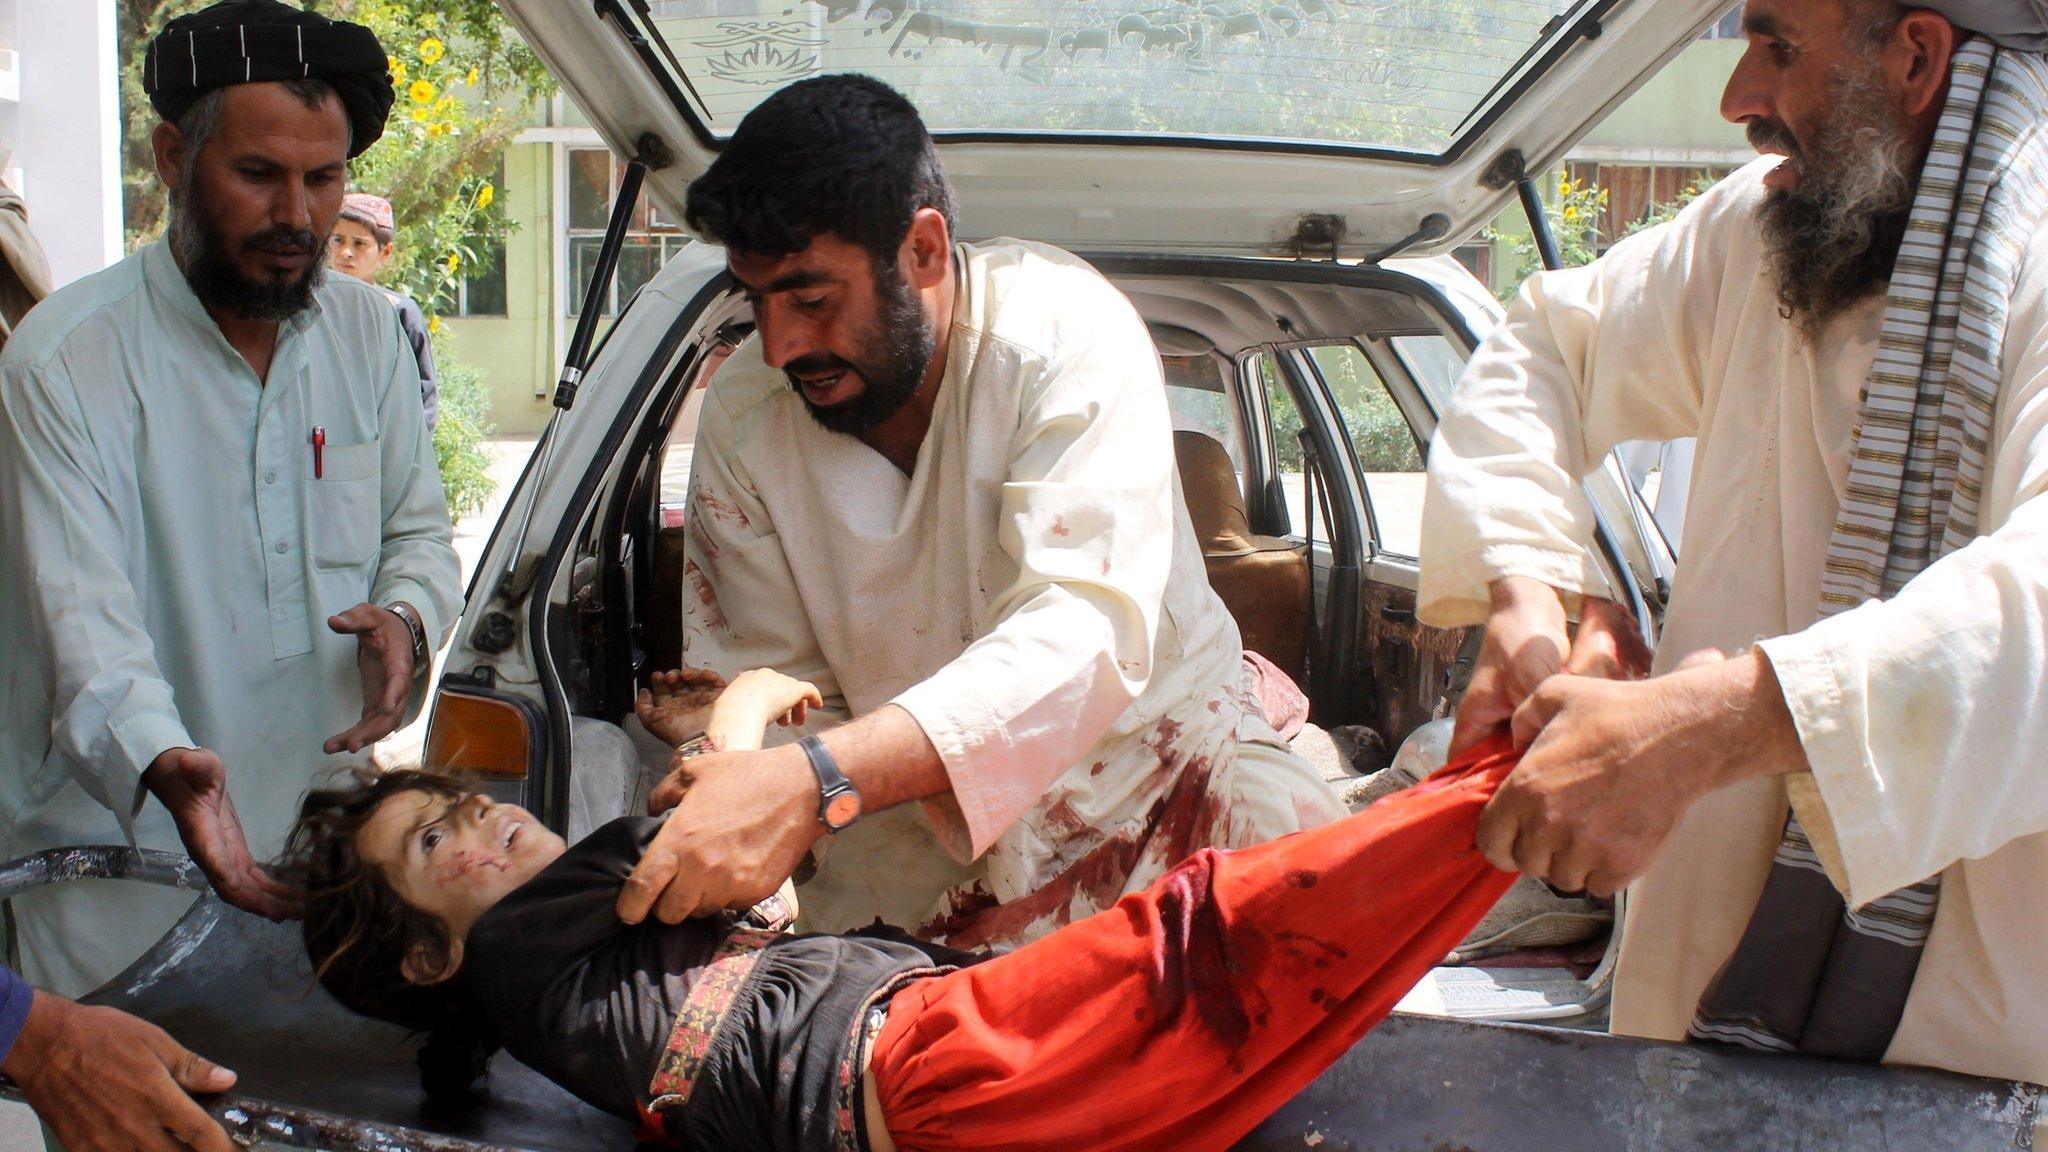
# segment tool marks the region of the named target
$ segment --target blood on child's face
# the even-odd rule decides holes
[[[411,906],[441,919],[456,937],[464,936],[481,915],[564,853],[565,842],[521,808],[474,793],[459,801],[419,791],[397,793],[384,800],[357,834],[357,849],[364,863],[379,868],[398,896]]]

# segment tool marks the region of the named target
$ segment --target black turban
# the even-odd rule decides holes
[[[379,139],[395,97],[384,48],[368,28],[351,22],[337,21],[272,0],[223,0],[204,9],[170,21],[150,44],[143,74],[144,87],[160,117],[174,123],[208,91],[232,85],[310,78],[325,81],[334,88],[348,115],[352,132],[351,159]]]

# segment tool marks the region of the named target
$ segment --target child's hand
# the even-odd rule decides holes
[[[809,709],[823,706],[821,693],[814,685],[769,669],[754,669],[740,674],[718,697],[706,728],[717,749],[731,751],[759,748],[764,729],[771,721],[786,725],[804,724]]]
[[[635,701],[635,711],[647,729],[666,744],[677,744],[707,730],[713,706],[725,686],[724,679],[711,669],[687,668],[654,673]]]

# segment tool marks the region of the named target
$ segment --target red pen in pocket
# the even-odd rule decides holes
[[[312,450],[314,476],[316,480],[323,477],[323,452],[326,441],[326,434],[324,426],[315,426],[311,432],[310,439]]]

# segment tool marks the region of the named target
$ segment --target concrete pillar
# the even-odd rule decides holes
[[[29,207],[31,228],[46,251],[57,286],[116,262],[123,254],[116,0],[0,0],[0,65],[13,61],[14,85],[0,67],[0,143],[14,152],[8,164]]]

